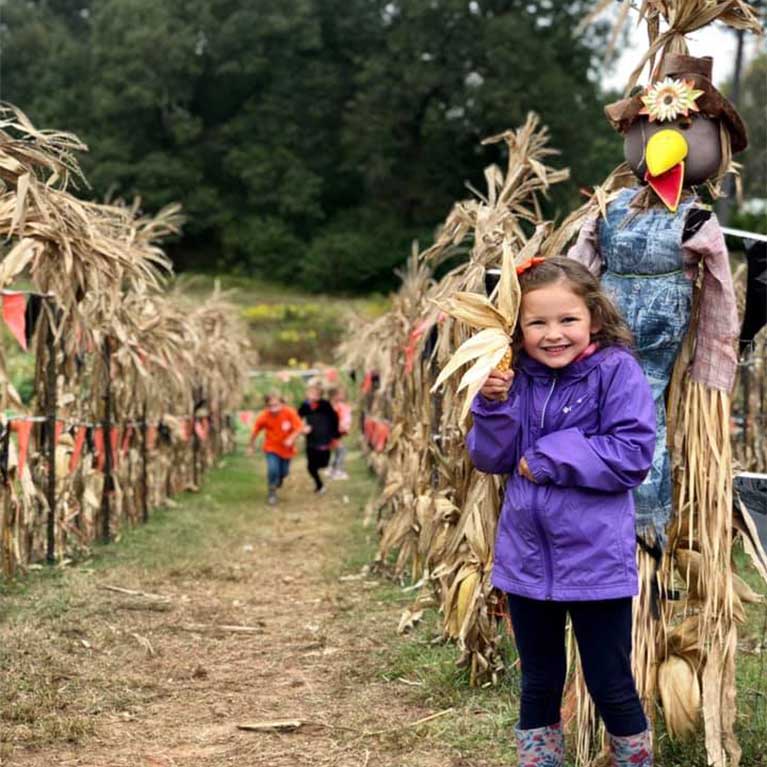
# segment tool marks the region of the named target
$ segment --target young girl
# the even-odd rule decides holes
[[[647,767],[653,763],[651,737],[631,672],[632,597],[638,593],[632,489],[641,484],[651,465],[655,439],[655,410],[650,387],[630,350],[631,332],[586,268],[567,258],[550,258],[520,275],[522,298],[515,348],[516,370],[507,372],[493,371],[472,405],[474,424],[468,436],[468,450],[476,467],[484,472],[509,474],[496,538],[492,585],[506,592],[522,669],[520,721],[516,730],[520,767],[563,767],[564,743],[560,722],[560,708],[566,672],[565,621],[570,614],[588,688],[609,734],[614,767]]]
[[[308,471],[315,483],[315,493],[322,494],[326,491],[319,473],[320,469],[328,468],[330,457],[331,443],[340,437],[338,416],[330,403],[322,397],[322,384],[315,380],[311,380],[306,389],[306,399],[299,408],[298,413],[305,421],[304,431],[306,438],[307,465]]]
[[[331,466],[329,476],[336,480],[347,480],[349,476],[345,470],[345,461],[347,449],[343,442],[344,437],[348,434],[351,428],[352,416],[352,407],[346,400],[346,391],[341,387],[329,390],[329,400],[338,416],[340,437],[331,444],[332,451]]]
[[[276,493],[289,473],[290,463],[296,452],[294,442],[303,429],[303,422],[294,408],[285,405],[278,392],[271,392],[265,396],[265,409],[258,415],[253,426],[249,443],[249,451],[252,453],[257,436],[261,430],[266,431],[263,448],[266,457],[268,486],[268,503],[272,505],[277,503]]]

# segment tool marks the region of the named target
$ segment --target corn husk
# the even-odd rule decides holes
[[[694,668],[686,658],[671,654],[660,666],[658,672],[658,687],[667,731],[672,738],[684,738],[693,734],[700,720],[701,708],[701,692],[698,677]]]

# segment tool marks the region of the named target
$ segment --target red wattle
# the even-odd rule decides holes
[[[648,170],[645,174],[645,180],[660,198],[670,211],[676,212],[681,196],[684,178],[684,162],[682,161],[663,173],[653,177]]]

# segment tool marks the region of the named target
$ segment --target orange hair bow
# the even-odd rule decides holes
[[[516,266],[516,272],[518,276],[522,274],[529,269],[542,263],[546,260],[541,257],[531,257],[531,258],[520,264]]]

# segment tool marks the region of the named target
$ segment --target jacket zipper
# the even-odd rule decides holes
[[[544,421],[547,407],[549,403],[555,389],[558,380],[556,374],[552,377],[552,383],[545,401],[543,407],[541,416],[540,427],[542,431],[544,427]]]
[[[552,600],[553,576],[551,554],[548,543],[548,540],[539,517],[539,511],[537,508],[534,513],[536,526],[540,535],[544,557],[545,599]],[[540,425],[541,431],[544,429],[544,421],[547,408],[555,389],[557,382],[557,375],[555,374],[552,379],[552,383],[542,409]]]

